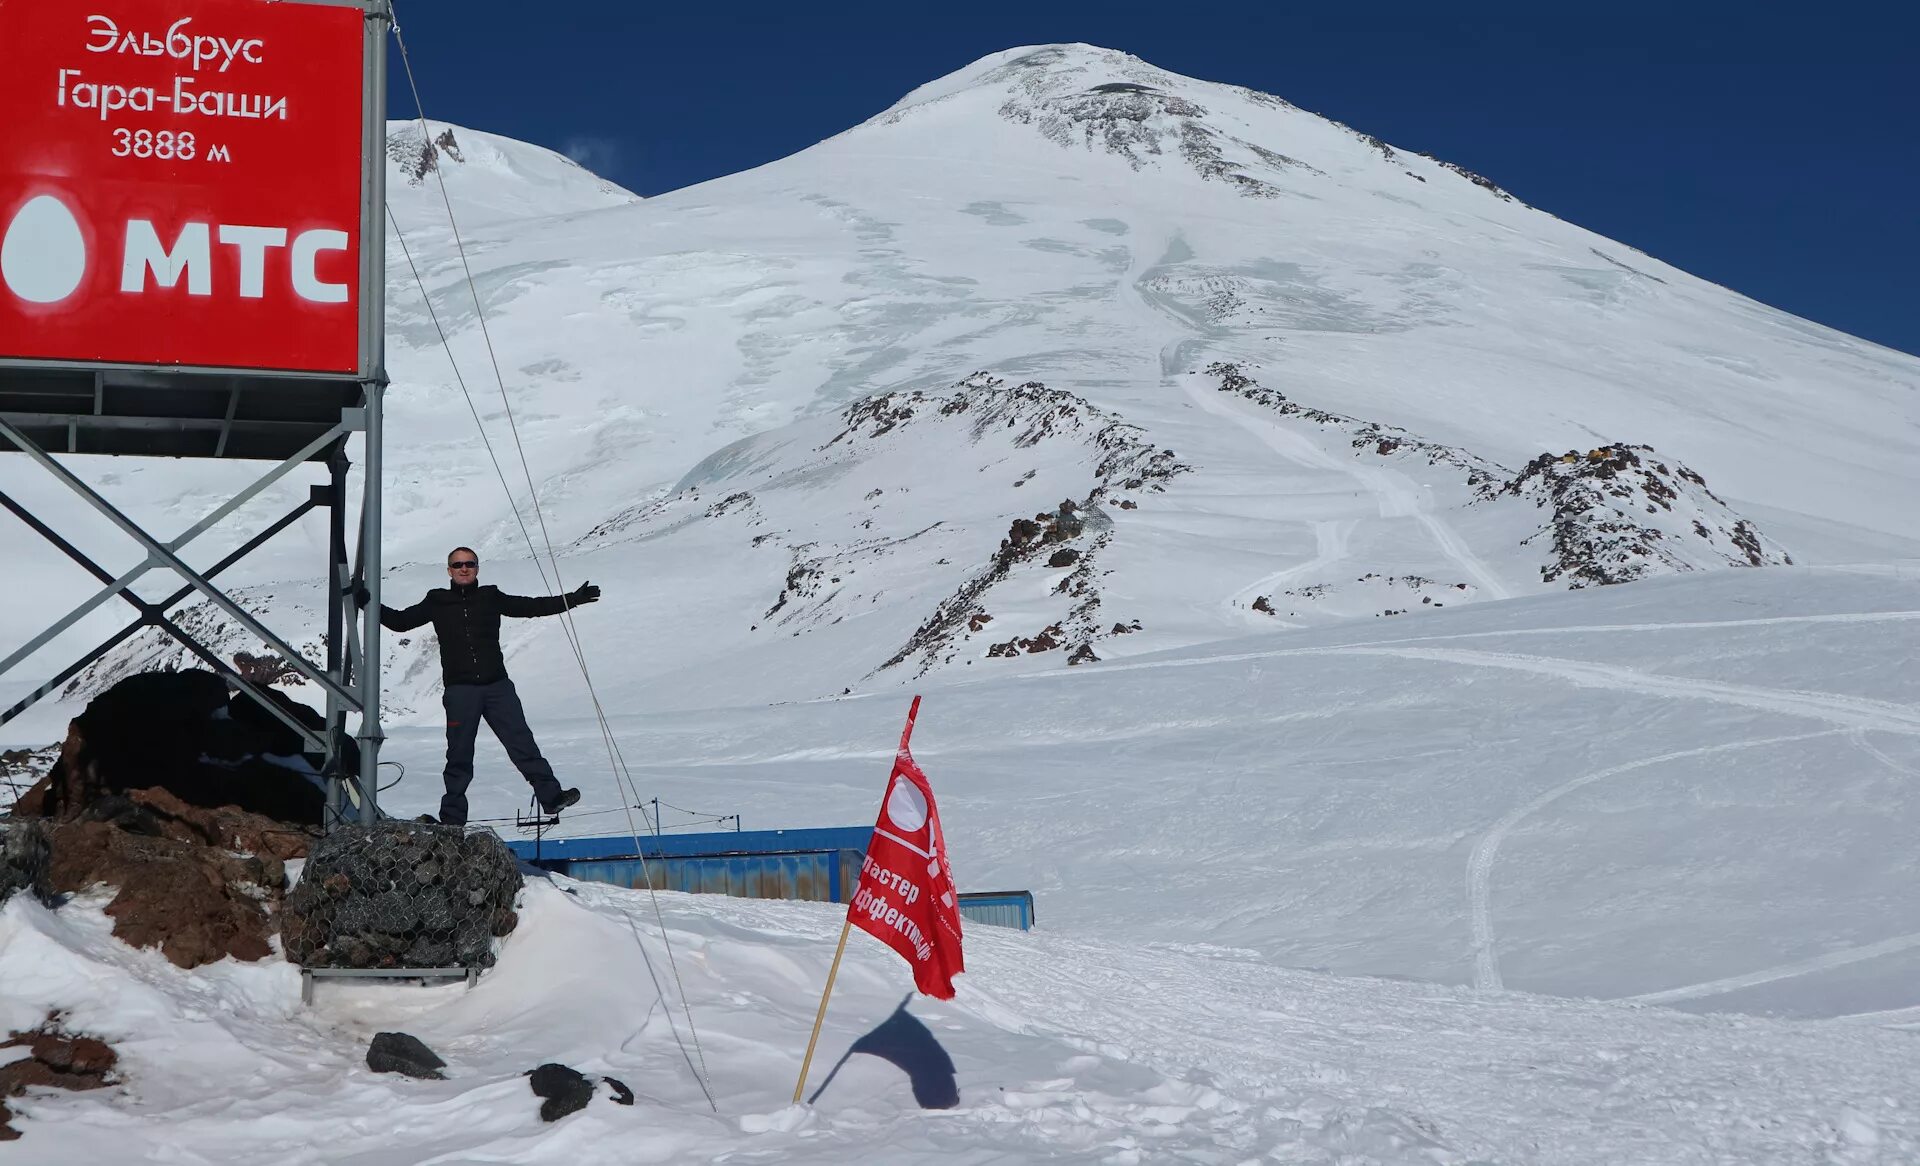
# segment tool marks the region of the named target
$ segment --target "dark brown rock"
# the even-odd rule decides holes
[[[584,1108],[592,1098],[594,1090],[593,1082],[570,1067],[555,1063],[545,1063],[527,1073],[532,1091],[544,1099],[540,1112],[543,1121],[551,1122]]]
[[[18,1095],[31,1087],[47,1087],[74,1090],[91,1090],[114,1084],[112,1073],[118,1056],[110,1046],[98,1039],[66,1033],[60,1029],[60,1016],[54,1015],[37,1029],[13,1032],[0,1048],[25,1047],[30,1050],[27,1056],[0,1066],[0,1141],[15,1140],[23,1135],[9,1124],[12,1115],[3,1099]]]
[[[208,845],[128,831],[109,821],[53,823],[49,828],[51,856],[47,881],[54,892],[73,893],[102,882],[119,889],[105,911],[114,921],[113,935],[130,945],[156,947],[176,966],[189,969],[230,956],[247,961],[268,956],[271,919],[256,895],[263,890],[268,904],[277,900],[280,889],[261,860]],[[284,866],[273,867],[284,880]]]

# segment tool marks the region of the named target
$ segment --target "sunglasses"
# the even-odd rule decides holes
[[[452,570],[467,569],[477,569],[478,563],[473,560],[462,560],[448,563],[448,568]]]

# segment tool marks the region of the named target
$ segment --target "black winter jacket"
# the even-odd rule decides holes
[[[405,632],[431,622],[438,638],[444,685],[487,685],[507,677],[500,641],[501,617],[528,618],[555,615],[576,604],[571,595],[527,597],[508,594],[491,585],[457,584],[429,591],[420,603],[402,610],[381,606],[381,624],[390,631]]]

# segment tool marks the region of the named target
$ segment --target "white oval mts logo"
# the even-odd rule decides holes
[[[0,244],[0,277],[15,296],[32,303],[49,304],[64,300],[78,287],[86,271],[87,261],[85,242],[76,219],[63,202],[51,195],[40,195],[28,201],[14,218]]]

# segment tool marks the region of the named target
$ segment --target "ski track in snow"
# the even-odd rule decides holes
[[[1826,953],[1811,958],[1739,975],[1623,998],[1629,1002],[1657,1004],[1722,994],[1775,981],[1832,969],[1920,947],[1920,932]]]
[[[1191,378],[1182,378],[1182,387],[1190,399],[1203,410],[1239,426],[1279,456],[1300,466],[1347,475],[1374,496],[1378,514],[1383,519],[1412,518],[1425,528],[1443,553],[1474,581],[1484,595],[1496,599],[1511,598],[1511,591],[1432,509],[1430,493],[1396,469],[1368,466],[1334,455],[1312,439],[1277,422],[1247,414]]]
[[[1422,648],[1352,648],[1353,653],[1378,654],[1515,670],[1552,676],[1583,687],[1631,690],[1655,696],[1713,700],[1779,714],[1821,719],[1855,728],[1920,735],[1920,707],[1827,693],[1779,690],[1698,679],[1664,676],[1627,667],[1522,654]]]
[[[1656,696],[1711,700],[1781,714],[1822,719],[1856,729],[1920,735],[1920,707],[1827,693],[1774,689],[1650,673],[1622,666],[1514,653],[1390,646],[1411,641],[1383,641],[1339,646],[1276,649],[1185,659],[1101,664],[1101,673],[1247,662],[1299,656],[1378,655],[1520,671],[1556,677],[1583,687],[1634,691]],[[1016,676],[1021,683],[1059,679],[1069,675],[1059,671]]]
[[[1474,985],[1482,990],[1499,990],[1505,987],[1498,964],[1497,945],[1490,909],[1490,887],[1492,870],[1502,843],[1517,824],[1560,798],[1589,785],[1639,769],[1685,758],[1837,735],[1842,730],[1829,730],[1820,732],[1726,743],[1672,752],[1628,762],[1583,775],[1551,789],[1504,815],[1475,845],[1468,861],[1467,891],[1475,962]]]
[[[1358,520],[1320,520],[1312,522],[1316,543],[1316,552],[1312,559],[1264,577],[1235,593],[1228,602],[1229,606],[1238,610],[1248,610],[1255,599],[1263,595],[1271,596],[1283,590],[1286,584],[1325,570],[1346,558],[1351,534]]]
[[[1892,611],[1888,612],[1845,613],[1766,617],[1710,621],[1687,621],[1617,624],[1573,625],[1558,627],[1499,629],[1485,631],[1423,636],[1368,642],[1371,646],[1508,636],[1553,635],[1580,633],[1645,632],[1665,632],[1679,630],[1713,630],[1802,624],[1838,624],[1920,620],[1920,611]]]
[[[1374,497],[1378,515],[1383,519],[1412,518],[1424,527],[1442,552],[1475,582],[1485,597],[1507,599],[1512,593],[1499,578],[1433,510],[1430,492],[1396,469],[1366,465],[1331,453],[1310,437],[1271,420],[1249,415],[1184,375],[1187,350],[1217,331],[1177,310],[1175,306],[1143,291],[1140,285],[1159,266],[1144,264],[1145,249],[1135,248],[1129,268],[1120,282],[1120,298],[1142,318],[1164,329],[1171,324],[1175,335],[1157,348],[1157,371],[1162,383],[1178,382],[1183,392],[1197,407],[1242,429],[1280,457],[1303,468],[1347,476]],[[1292,578],[1336,558],[1327,554],[1329,534],[1316,522],[1317,557],[1293,570],[1258,581],[1234,596],[1232,604],[1281,578]],[[1183,241],[1176,235],[1162,241],[1162,256]],[[1340,533],[1340,556],[1353,523]]]
[[[1849,735],[1853,743],[1860,749],[1896,772],[1911,777],[1920,775],[1913,767],[1900,763],[1872,744],[1866,737],[1866,730],[1856,730]]]

